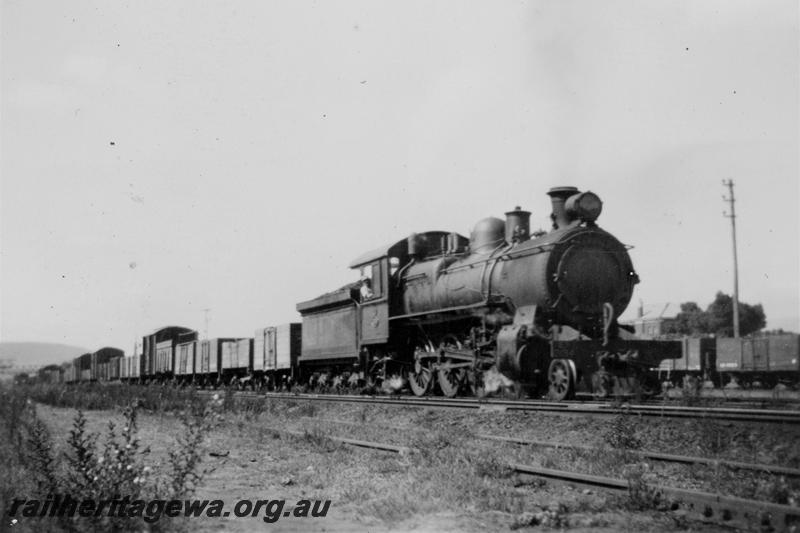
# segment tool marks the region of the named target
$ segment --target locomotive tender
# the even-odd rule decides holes
[[[468,387],[475,394],[486,388],[488,376],[498,373],[542,394],[546,386],[551,399],[565,399],[580,391],[600,395],[656,392],[646,373],[666,359],[681,357],[681,342],[636,340],[616,322],[629,303],[637,277],[625,246],[595,223],[603,207],[598,195],[567,186],[550,189],[553,230],[530,236],[529,213],[518,208],[507,213],[505,221],[491,217],[478,221],[469,239],[456,233],[433,231],[413,235],[362,255],[349,265],[361,272],[363,291],[355,284],[296,305],[303,318],[302,354],[299,359],[301,377],[312,375],[338,383],[377,383],[392,378],[406,380],[415,395],[425,395],[437,387],[445,396],[454,396]]]

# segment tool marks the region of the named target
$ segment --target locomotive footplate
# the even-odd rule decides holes
[[[680,341],[662,341],[610,339],[607,343],[597,340],[551,341],[551,361],[568,360],[572,362],[574,384],[576,392],[587,392],[602,397],[614,394],[652,394],[657,392],[658,387],[649,374],[650,370],[658,367],[663,359],[680,359],[682,355],[682,345]]]
[[[603,358],[611,357],[615,360],[643,368],[657,368],[664,359],[680,359],[682,355],[682,341],[610,339],[605,346],[602,340],[585,340],[551,341],[551,358],[573,359],[579,366],[594,370],[598,369]]]

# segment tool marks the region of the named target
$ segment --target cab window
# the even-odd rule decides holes
[[[382,263],[378,262],[371,265],[371,275],[373,295],[374,298],[378,298],[383,296],[383,277],[381,271],[381,264]]]
[[[361,285],[360,292],[362,301],[369,300],[382,297],[384,293],[383,278],[381,271],[381,263],[377,262],[370,265],[364,266],[361,270]]]

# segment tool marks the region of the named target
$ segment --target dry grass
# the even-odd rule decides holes
[[[784,503],[792,503],[799,493],[796,481],[735,471],[645,462],[632,452],[639,449],[691,454],[718,454],[735,460],[798,461],[800,453],[795,447],[796,429],[651,419],[622,415],[614,419],[513,413],[468,413],[457,411],[268,399],[257,402],[241,402],[225,397],[220,425],[209,434],[209,448],[220,452],[213,462],[217,469],[198,488],[199,497],[245,498],[270,497],[332,499],[334,513],[370,526],[412,529],[443,515],[467,517],[452,530],[490,530],[533,526],[673,530],[674,521],[659,510],[663,503],[646,486],[651,483],[702,489]],[[633,487],[628,496],[581,490],[519,476],[505,466],[509,461],[628,479]],[[527,447],[482,440],[474,436],[482,433],[596,446],[592,451]],[[415,452],[404,455],[345,447],[329,438],[336,436],[384,442],[415,448]],[[169,400],[146,415],[150,422],[169,428],[179,412],[177,401]],[[299,433],[296,437],[269,427]]]

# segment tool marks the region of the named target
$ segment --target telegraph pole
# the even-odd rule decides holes
[[[732,228],[733,259],[734,265],[734,280],[733,303],[733,324],[734,338],[739,338],[740,334],[739,329],[738,289],[738,262],[737,255],[735,215],[735,208],[734,185],[733,180],[723,180],[723,185],[728,187],[728,197],[723,196],[723,200],[729,202],[730,208],[730,213],[724,212],[723,215],[731,220]]]

